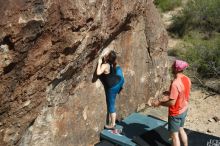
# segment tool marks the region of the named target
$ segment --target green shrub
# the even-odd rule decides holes
[[[188,31],[197,29],[198,30],[207,31],[211,32],[212,31],[216,31],[220,32],[220,0],[189,0],[187,4],[184,7],[180,14],[181,15],[175,16],[173,18],[174,22],[172,26],[170,27],[169,31],[177,34],[180,36],[182,36],[188,32]]]
[[[174,9],[176,7],[180,6],[181,4],[181,0],[155,0],[154,2],[156,6],[160,8],[162,12],[163,11],[164,13],[164,11],[168,11]]]
[[[177,34],[182,37],[184,45],[182,45],[173,50],[168,51],[168,55],[176,56],[178,58],[185,60],[189,62],[190,66],[189,70],[191,75],[194,74],[198,75],[203,78],[209,78],[213,77],[218,78],[220,77],[220,0],[189,0],[182,10],[179,15],[173,17],[173,23],[168,30],[173,35]]]
[[[168,52],[168,56],[170,56],[177,57],[178,55],[178,49],[170,49],[172,50],[168,50],[167,54]]]
[[[183,56],[184,52],[182,48],[180,49],[175,48],[173,49],[168,50],[167,54],[168,52],[168,56],[179,57]]]
[[[195,73],[202,77],[203,78],[220,77],[220,36],[218,33],[214,38],[207,40],[200,39],[195,37],[198,33],[194,32],[195,36],[192,36],[193,32],[190,36],[185,36],[184,40],[188,43],[192,44],[185,47],[188,47],[184,49],[175,49],[171,51],[169,55],[172,55],[177,57],[178,58],[185,60],[190,63],[190,68],[191,72]]]

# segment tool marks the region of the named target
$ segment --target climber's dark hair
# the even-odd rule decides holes
[[[108,55],[107,58],[107,62],[111,65],[112,65],[115,70],[116,68],[116,64],[117,66],[116,60],[117,56],[115,51],[111,51]]]
[[[111,51],[108,56],[108,61],[110,64],[114,64],[116,61],[117,56],[116,55],[115,51]]]

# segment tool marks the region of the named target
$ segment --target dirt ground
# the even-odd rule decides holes
[[[190,104],[189,109],[188,118],[187,118],[185,127],[191,129],[201,132],[207,133],[220,137],[220,95],[209,96],[204,92],[201,89],[195,88],[192,90]]]
[[[185,128],[204,133],[220,137],[220,95],[208,96],[206,92],[199,88],[195,87],[193,87],[191,92],[189,108],[187,117],[185,123]],[[167,115],[168,111],[166,107],[162,107],[156,108],[151,107],[142,112],[145,114],[150,114],[158,117],[162,119],[167,121]]]

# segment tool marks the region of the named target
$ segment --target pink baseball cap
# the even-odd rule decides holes
[[[181,60],[175,60],[174,64],[173,65],[174,69],[177,71],[181,71],[188,67],[190,65],[186,62]]]

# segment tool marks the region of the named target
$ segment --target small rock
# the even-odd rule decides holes
[[[209,118],[211,119],[208,119],[209,122],[213,122],[213,118]]]
[[[207,132],[210,133],[214,133],[214,131],[210,129],[208,129]]]
[[[2,124],[4,123],[0,122],[0,126],[4,125]]]
[[[212,118],[215,122],[219,122],[220,120],[217,116],[216,116]]]

